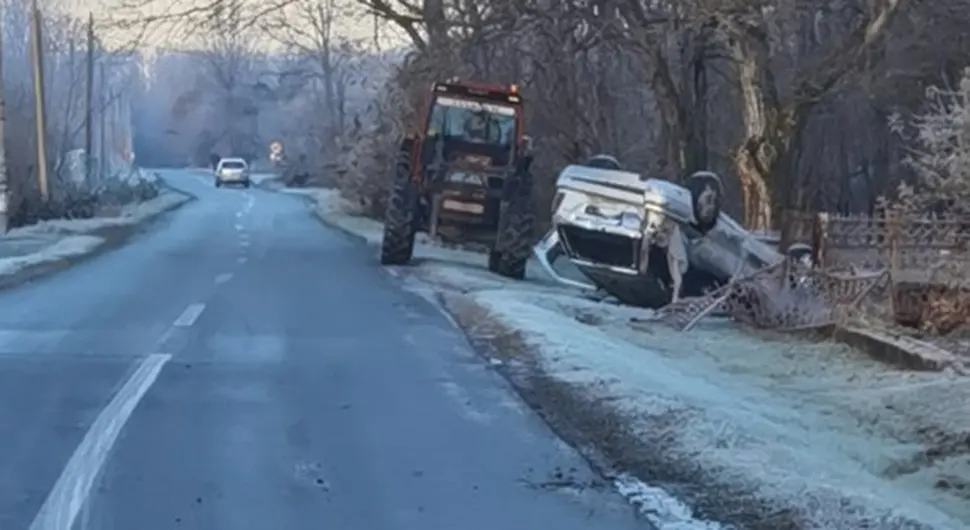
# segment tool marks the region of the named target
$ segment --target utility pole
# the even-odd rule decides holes
[[[46,125],[44,76],[43,65],[43,49],[42,16],[36,0],[33,0],[32,13],[32,39],[31,56],[33,71],[33,77],[35,108],[36,148],[37,148],[36,159],[38,183],[42,200],[46,202],[49,196],[47,172]]]
[[[5,137],[5,98],[3,88],[3,33],[5,29],[2,24],[3,18],[3,14],[2,5],[0,5],[0,233],[6,233],[9,228],[9,195],[8,176],[6,160]]]
[[[85,178],[88,185],[93,184],[93,118],[94,66],[94,50],[95,46],[93,13],[89,13],[87,37],[86,91],[85,145]]]
[[[101,63],[99,66],[101,85],[99,92],[100,94],[100,107],[99,148],[100,174],[103,178],[111,172],[106,157],[106,126],[107,108],[109,101],[107,94],[108,88],[105,71],[105,64]]]

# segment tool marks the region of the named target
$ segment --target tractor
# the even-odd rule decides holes
[[[413,257],[416,232],[427,232],[431,238],[460,243],[481,243],[489,248],[488,269],[511,279],[523,279],[533,243],[533,180],[530,167],[533,158],[531,138],[524,134],[524,105],[516,85],[488,85],[451,79],[433,84],[429,100],[416,132],[407,136],[400,145],[386,210],[380,263],[387,265],[404,265]]]

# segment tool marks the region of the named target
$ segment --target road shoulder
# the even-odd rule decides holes
[[[64,269],[124,244],[129,238],[166,213],[176,209],[193,199],[190,195],[170,188],[163,188],[157,197],[144,202],[125,206],[117,216],[70,220],[52,220],[13,230],[0,239],[0,246],[14,242],[23,248],[32,247],[26,252],[13,252],[17,255],[0,257],[0,289],[9,288]]]
[[[419,240],[414,266],[388,269],[401,280],[438,298],[480,351],[502,370],[523,396],[568,441],[583,450],[659,528],[714,528],[697,517],[755,529],[804,528],[956,528],[970,515],[967,495],[970,470],[955,442],[970,431],[967,419],[958,417],[961,403],[970,398],[970,380],[955,373],[913,373],[887,366],[846,345],[782,335],[751,333],[729,322],[712,321],[689,333],[676,332],[651,319],[647,311],[590,301],[575,292],[530,282],[510,282],[484,271],[484,256],[438,248]],[[315,213],[326,223],[376,246],[381,238],[381,223],[353,215],[354,210],[332,190],[299,190],[316,201]]]

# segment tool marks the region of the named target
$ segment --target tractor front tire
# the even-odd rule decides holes
[[[385,218],[380,260],[382,265],[403,265],[409,263],[413,255],[416,232],[416,218],[418,202],[418,191],[416,185],[411,181],[409,168],[406,163],[399,163],[396,169],[396,174],[387,203]]]
[[[517,177],[502,201],[501,213],[495,244],[489,255],[489,270],[507,278],[519,280],[524,279],[528,260],[531,255],[534,242],[533,234],[535,221],[532,197],[532,175],[527,173]]]

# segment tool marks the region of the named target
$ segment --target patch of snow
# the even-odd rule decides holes
[[[0,259],[0,276],[8,276],[16,274],[25,269],[39,264],[57,261],[88,254],[94,251],[104,243],[104,239],[99,237],[87,235],[76,235],[66,237],[39,251],[27,255]]]
[[[696,519],[690,508],[660,488],[650,486],[630,475],[624,474],[614,479],[614,485],[619,493],[638,509],[658,530],[722,530],[722,526],[717,523]]]
[[[23,240],[33,240],[47,243],[30,254],[0,258],[0,276],[14,275],[30,267],[46,263],[55,262],[92,253],[106,241],[102,238],[88,233],[108,227],[133,225],[172,208],[188,200],[186,195],[174,192],[164,192],[153,199],[142,203],[126,206],[118,217],[113,217],[67,220],[62,219],[44,221],[34,225],[12,230],[0,240],[0,244],[5,239],[11,242]]]
[[[250,176],[252,182],[257,185],[262,183],[265,181],[277,178],[277,175],[273,173],[259,172],[253,172]]]
[[[30,226],[12,230],[7,234],[11,237],[20,237],[41,234],[82,234],[109,227],[120,226],[127,226],[139,223],[150,217],[157,215],[187,201],[189,197],[177,192],[164,191],[156,197],[144,202],[124,206],[118,216],[106,217],[97,217],[85,219],[58,219],[42,221]]]

